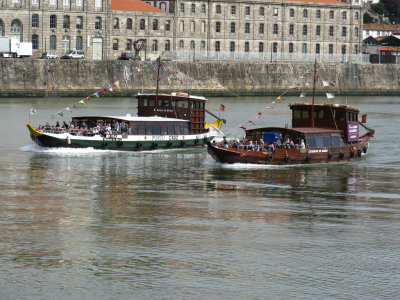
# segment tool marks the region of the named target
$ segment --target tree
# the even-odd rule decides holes
[[[363,18],[363,23],[365,24],[369,24],[374,23],[373,20],[373,19],[368,13],[364,13]]]

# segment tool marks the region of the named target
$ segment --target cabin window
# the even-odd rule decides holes
[[[314,118],[317,118],[322,119],[323,117],[323,111],[321,110],[319,111],[314,111]]]
[[[144,122],[138,122],[137,127],[137,134],[140,135],[145,135],[146,133]]]
[[[170,135],[174,135],[175,133],[175,127],[173,122],[169,122],[168,125],[168,134]]]
[[[145,129],[146,135],[152,135],[153,133],[153,123],[151,122],[145,122],[146,131]]]
[[[317,135],[315,136],[316,146],[317,148],[324,147],[324,140],[322,135]]]
[[[293,119],[300,119],[301,117],[301,111],[299,110],[294,110],[293,113]]]
[[[337,136],[332,136],[331,140],[332,142],[332,146],[336,147],[339,146],[339,137]]]
[[[161,99],[160,106],[166,107],[167,106],[169,106],[169,100],[167,99],[163,99],[162,101]]]
[[[138,127],[136,123],[131,122],[130,125],[130,133],[133,135],[138,135]]]
[[[327,147],[331,147],[331,140],[330,136],[324,136],[323,141],[324,139],[324,146]]]
[[[168,133],[168,129],[166,128],[168,128],[166,123],[164,122],[162,122],[161,125],[161,135],[167,135]]]
[[[307,144],[309,148],[315,148],[316,146],[315,138],[312,136],[307,136],[306,141],[307,139]]]

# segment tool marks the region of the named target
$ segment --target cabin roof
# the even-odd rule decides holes
[[[305,134],[313,134],[334,133],[343,133],[343,130],[339,130],[330,128],[310,127],[300,127],[292,128],[272,127],[265,127],[261,128],[257,128],[246,130],[246,132],[260,131],[261,132],[272,132],[276,131],[277,132],[294,131],[299,132]]]
[[[343,104],[315,104],[314,107],[314,109],[319,109],[323,108],[336,109],[350,110],[355,112],[359,112],[360,111],[352,106]],[[291,104],[289,105],[292,110],[299,107],[307,107],[311,108],[313,104],[309,103],[294,103],[296,104]]]
[[[160,93],[157,95],[160,97],[166,97],[164,96],[178,98],[180,97],[183,98],[201,100],[205,101],[207,100],[204,96],[200,96],[190,95],[186,93],[176,92],[174,92],[170,94]],[[138,93],[136,97],[138,98],[147,96],[156,97],[156,94],[154,93],[142,93],[144,94]]]
[[[157,122],[163,121],[166,122],[189,122],[188,120],[173,118],[161,117],[157,116],[145,117],[141,117],[135,116],[128,115],[124,116],[85,116],[73,117],[73,119],[97,118],[100,119],[116,119],[126,121],[138,121]]]

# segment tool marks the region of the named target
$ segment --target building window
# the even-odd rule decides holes
[[[39,0],[32,0],[32,5],[38,5],[39,4]],[[0,4],[2,1],[3,0],[0,0]]]
[[[132,49],[132,40],[131,39],[127,39],[126,45],[126,49],[127,51],[131,51]]]
[[[220,51],[220,43],[221,42],[217,41],[215,43],[215,51],[218,52]]]
[[[249,52],[249,42],[245,42],[244,49],[245,52]]]
[[[334,34],[334,28],[335,27],[331,26],[329,28],[329,36],[333,36]]]
[[[235,52],[235,42],[231,41],[233,42],[230,42],[230,52]]]
[[[262,22],[259,26],[259,34],[264,34],[264,25]]]
[[[347,19],[347,15],[346,12],[342,12],[342,19],[345,20]]]
[[[63,6],[70,6],[70,0],[63,0]]]
[[[0,18],[0,37],[4,36],[4,25],[2,20]]]
[[[235,24],[236,26],[235,22],[233,22],[230,24],[231,32],[231,33],[235,33],[235,28],[236,28]]]
[[[259,51],[260,53],[264,52],[264,44],[265,43],[261,42],[260,41],[259,45],[258,49],[259,47]]]
[[[170,31],[170,24],[171,24],[170,20],[167,20],[165,24],[165,31]]]
[[[358,30],[358,27],[355,27],[354,30],[354,34],[357,38],[359,34]]]
[[[329,12],[329,17],[330,19],[334,19],[334,11],[332,10],[330,11]]]
[[[259,10],[259,14],[260,16],[264,16],[265,14],[265,8],[264,7],[260,7]]]
[[[113,26],[114,30],[118,30],[119,28],[119,19],[118,18],[114,18],[113,22]]]
[[[179,48],[182,49],[184,48],[184,41],[182,40],[180,40],[179,44]]]
[[[202,4],[201,12],[204,14],[206,13],[206,5],[204,4]]]
[[[231,6],[231,14],[234,15],[236,14],[236,6]]]
[[[216,14],[221,14],[221,5],[216,5]]]
[[[153,40],[152,45],[152,51],[158,51],[158,41],[157,40]]]
[[[102,28],[102,22],[101,17],[96,17],[95,22],[95,29],[97,30],[101,30]]]
[[[145,22],[146,24],[145,19],[140,19],[139,24],[140,30],[145,30]]]
[[[320,36],[321,27],[322,26],[318,25],[316,27],[316,36]]]
[[[63,17],[63,29],[69,29],[70,27],[70,16],[66,15],[64,16]]]
[[[347,33],[347,28],[346,27],[342,27],[342,37],[346,37]]]
[[[277,53],[278,44],[275,42],[273,44],[273,50],[272,48],[273,52],[273,53]]]
[[[319,54],[320,52],[320,44],[316,44],[316,51],[315,49],[316,54]]]
[[[289,12],[290,18],[292,18],[294,17],[294,9],[290,9],[290,14]]]
[[[193,49],[195,48],[195,43],[196,42],[192,41],[190,43],[190,48]]]
[[[127,30],[132,30],[133,28],[133,23],[131,18],[128,18],[127,21],[127,25],[126,23]]]
[[[37,14],[33,14],[32,17],[32,28],[38,28],[39,26],[39,15]]]
[[[56,50],[57,48],[56,37],[55,35],[51,35],[50,38],[50,50]]]
[[[185,27],[184,25],[184,21],[180,21],[179,26],[179,30],[180,32],[184,32],[184,28],[185,30],[184,26]]]
[[[308,29],[307,31],[307,25],[303,25],[303,35],[307,35],[308,31],[307,33]]]
[[[354,54],[358,54],[358,45],[354,45]]]
[[[321,12],[322,11],[318,10],[316,12],[316,18],[319,19],[321,18]]]
[[[195,4],[191,4],[191,13],[194,13],[192,14],[196,13],[196,11]]]
[[[333,44],[329,44],[328,48],[328,52],[329,54],[333,54]]]
[[[250,16],[250,6],[246,6],[245,10],[244,8],[245,14],[246,16]]]
[[[171,41],[167,40],[165,42],[165,51],[170,51],[170,42]]]
[[[154,20],[153,21],[153,29],[154,31],[158,30],[158,20],[156,19]]]
[[[83,29],[83,18],[82,16],[78,16],[76,20],[76,28],[79,29]]]
[[[76,50],[83,50],[83,40],[82,36],[77,36],[76,39]]]
[[[191,33],[194,33],[195,31],[195,23],[193,20],[190,25],[192,26],[190,26],[191,30]]]
[[[39,44],[39,40],[38,35],[34,34],[33,36],[32,34],[32,41],[31,39],[32,45],[32,49],[37,50],[39,47],[38,48]]]
[[[293,35],[294,33],[294,26],[295,25],[291,24],[289,26],[289,35]]]
[[[200,45],[201,49],[205,49],[205,41],[201,41],[201,47]]]
[[[346,54],[346,45],[342,45],[341,50],[342,48],[342,54]]]
[[[302,48],[302,52],[303,54],[307,53],[307,44],[303,43]]]
[[[55,6],[56,4],[56,0],[50,0],[50,4],[51,6]]]
[[[116,51],[118,50],[118,39],[113,39],[113,50]]]
[[[201,24],[201,33],[205,33],[206,29],[206,25],[205,21],[202,21]]]
[[[293,43],[289,43],[289,53],[293,53]]]
[[[221,31],[221,23],[220,22],[216,22],[216,33],[220,33]]]
[[[180,6],[180,12],[182,13],[186,12],[185,11],[184,3],[181,3]]]
[[[278,16],[278,8],[274,8],[273,11],[273,16]]]
[[[308,13],[307,9],[304,9],[303,12],[303,16],[304,18],[308,18]]]
[[[97,8],[101,8],[102,6],[102,0],[95,0],[95,7]]]
[[[82,7],[83,5],[83,0],[76,0],[76,6],[78,7]]]
[[[51,15],[50,18],[50,28],[57,28],[57,16],[55,15]]]
[[[248,34],[250,33],[250,23],[245,23],[245,33]]]
[[[273,24],[273,34],[278,34],[278,24]]]
[[[62,53],[65,54],[70,52],[70,36],[63,36],[62,39]]]
[[[359,14],[357,11],[355,14],[355,20],[358,20],[359,18]]]

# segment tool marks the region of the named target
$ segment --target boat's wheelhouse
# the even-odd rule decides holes
[[[193,134],[206,132],[205,126],[205,108],[206,98],[197,96],[190,96],[184,93],[174,93],[170,94],[137,94],[138,102],[138,117],[144,117],[157,116],[162,117],[183,119],[189,121],[189,131]]]
[[[305,134],[305,141],[309,149],[310,148],[320,148],[337,147],[344,146],[345,144],[343,140],[342,135],[338,133],[317,133],[313,134]]]

